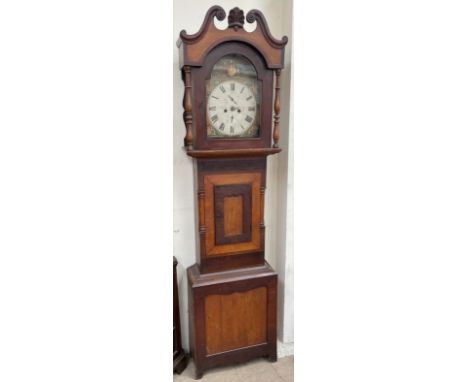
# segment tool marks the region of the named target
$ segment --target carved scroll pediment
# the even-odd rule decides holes
[[[226,17],[226,13],[222,7],[218,6],[213,6],[207,12],[199,31],[194,34],[190,35],[183,29],[180,33],[180,38],[177,43],[183,52],[183,62],[180,66],[187,65],[198,66],[202,65],[205,55],[216,46],[227,41],[239,41],[247,43],[254,47],[261,52],[264,57],[268,67],[273,68],[282,68],[284,48],[289,39],[284,35],[280,41],[272,36],[265,18],[262,12],[256,9],[250,10],[244,17],[244,11],[236,7],[230,10],[228,17],[228,27],[225,29],[218,29],[215,24],[215,18],[222,22]],[[251,32],[246,31],[244,28],[245,21],[250,24],[257,23],[256,28]]]

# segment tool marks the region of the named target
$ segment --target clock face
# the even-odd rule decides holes
[[[216,63],[206,85],[206,112],[207,132],[208,138],[251,138],[259,136],[261,92],[261,82],[257,78],[257,74],[254,67],[245,57],[235,54],[224,56]]]
[[[208,117],[212,127],[221,136],[241,136],[250,130],[255,122],[256,116],[256,99],[253,94],[251,88],[244,84],[233,79],[222,82],[213,89],[208,99]]]

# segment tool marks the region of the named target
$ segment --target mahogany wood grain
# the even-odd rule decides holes
[[[173,371],[179,374],[186,368],[188,362],[188,358],[184,351],[182,347],[181,336],[180,316],[179,303],[178,289],[177,278],[177,273],[176,268],[178,263],[175,257],[173,255]]]
[[[277,148],[278,146],[279,139],[280,135],[279,130],[280,108],[280,78],[281,72],[280,68],[275,70],[276,75],[275,86],[275,90],[274,113],[274,119],[273,142],[273,147]]]
[[[215,186],[214,190],[215,208],[215,241],[216,245],[248,242],[252,240],[252,188],[250,184],[238,184],[234,185]]]
[[[214,16],[219,20],[224,20],[226,16],[225,10],[218,6],[213,6],[208,10],[203,23],[199,31],[192,35],[188,35],[185,30],[181,31],[177,45],[180,50],[180,65],[200,66],[204,64],[207,54],[215,47],[229,41],[238,41],[244,43],[250,44],[256,48],[265,58],[267,66],[271,69],[284,67],[284,47],[288,40],[284,35],[281,40],[277,40],[271,35],[266,21],[262,13],[258,10],[251,10],[247,15],[247,22],[252,23],[256,21],[257,25],[256,29],[251,32],[247,32],[243,27],[244,20],[238,20],[236,27],[229,27],[225,29],[218,29],[214,23]]]
[[[237,42],[227,42],[214,49],[207,55],[203,66],[192,68],[194,97],[196,101],[194,105],[194,137],[193,148],[196,150],[202,150],[211,149],[215,150],[224,149],[230,150],[235,149],[271,148],[272,120],[272,116],[273,98],[272,94],[274,78],[274,74],[272,70],[268,70],[263,59],[254,48],[248,45]],[[259,137],[253,138],[211,138],[207,136],[206,101],[206,81],[211,77],[212,69],[219,60],[225,56],[234,53],[242,55],[249,60],[254,67],[257,73],[257,77],[261,84],[261,91],[262,97],[260,105],[260,118]]]
[[[239,253],[234,256],[224,256],[210,257],[206,259],[200,263],[200,271],[203,273],[219,272],[243,268],[253,267],[261,265],[264,261],[264,252],[262,251],[255,252]]]
[[[203,188],[203,177],[208,174],[219,174],[223,173],[235,174],[241,172],[260,172],[262,175],[261,186],[266,187],[266,157],[246,157],[224,158],[197,158],[196,163],[196,179],[199,190]]]
[[[255,157],[264,157],[281,152],[281,148],[267,148],[251,149],[247,148],[245,149],[236,149],[214,150],[193,150],[187,149],[186,154],[192,157],[199,158],[222,158]]]
[[[185,88],[184,95],[183,103],[184,111],[183,118],[184,116],[184,122],[186,126],[186,135],[184,141],[185,146],[189,149],[193,149],[193,134],[192,123],[193,119],[192,110],[192,87],[191,66],[184,66],[183,69],[184,76],[183,76]]]

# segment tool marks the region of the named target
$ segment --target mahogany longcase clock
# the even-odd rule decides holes
[[[265,240],[264,207],[267,156],[279,152],[280,75],[284,62],[284,49],[288,38],[275,39],[271,34],[263,14],[257,10],[250,10],[245,17],[242,10],[235,8],[229,12],[227,29],[218,29],[213,21],[215,17],[220,21],[226,18],[225,10],[217,5],[208,10],[200,30],[191,36],[183,30],[177,43],[180,54],[180,67],[185,87],[183,103],[186,129],[185,144],[186,154],[194,158],[197,205],[196,213],[198,229],[196,263],[188,269],[190,350],[195,363],[196,377],[200,378],[207,368],[241,362],[257,357],[265,356],[276,362],[277,320],[277,274],[265,260],[264,245]],[[255,31],[247,32],[244,28],[245,18],[249,24],[256,22]]]

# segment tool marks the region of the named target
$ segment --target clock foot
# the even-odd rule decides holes
[[[197,380],[201,379],[203,375],[203,371],[196,369],[195,372],[195,379]]]

